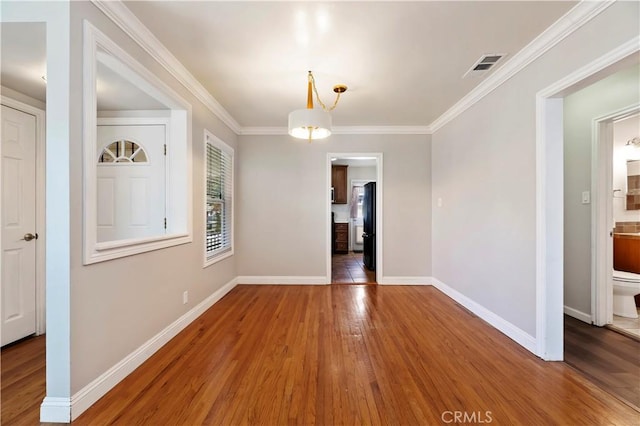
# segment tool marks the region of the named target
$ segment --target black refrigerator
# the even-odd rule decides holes
[[[376,264],[376,182],[370,182],[364,185],[363,210],[363,262],[366,268],[375,272]]]

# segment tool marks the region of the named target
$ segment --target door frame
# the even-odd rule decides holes
[[[331,174],[332,158],[342,158],[347,159],[351,157],[375,157],[376,161],[376,272],[376,281],[379,285],[383,276],[383,209],[383,153],[379,152],[329,152],[326,156],[326,183],[325,187],[326,201],[326,216],[325,220],[326,226],[326,239],[325,243],[326,261],[326,284],[331,284],[332,267],[331,236],[332,238],[331,219]]]
[[[563,300],[564,283],[563,274],[564,257],[563,252],[563,205],[564,201],[563,186],[564,179],[563,154],[564,139],[563,134],[563,99],[573,85],[584,83],[597,76],[607,68],[640,51],[640,36],[636,36],[582,67],[536,93],[536,355],[547,361],[563,360],[564,345],[563,318],[564,313]]]
[[[613,242],[611,233],[613,220],[613,152],[614,122],[636,114],[640,111],[640,102],[593,119],[592,128],[592,186],[591,190],[594,198],[592,205],[591,242],[592,249],[591,258],[591,322],[599,327],[613,322],[613,290],[612,286],[613,256]]]
[[[46,168],[45,164],[46,156],[45,120],[46,115],[45,111],[14,99],[8,96],[0,95],[0,104],[18,110],[27,114],[35,116],[36,146],[36,177],[35,181],[36,193],[36,227],[35,231],[38,235],[38,243],[36,246],[35,272],[36,280],[36,335],[44,334],[46,330],[46,274],[45,255],[46,251],[45,204],[45,176]],[[0,155],[2,148],[0,144]],[[0,264],[0,271],[2,267]]]

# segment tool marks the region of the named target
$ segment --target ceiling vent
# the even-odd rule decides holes
[[[486,54],[481,57],[474,64],[464,75],[463,78],[471,76],[478,76],[482,75],[492,68],[493,68],[495,64],[499,62],[506,54],[497,54]]]

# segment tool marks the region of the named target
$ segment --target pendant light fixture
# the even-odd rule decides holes
[[[333,91],[337,94],[334,104],[329,108],[320,100],[315,83],[312,71],[308,71],[308,76],[307,99],[307,108],[295,110],[290,113],[288,119],[288,133],[292,136],[301,139],[306,139],[310,142],[315,139],[322,139],[328,137],[331,133],[331,117],[330,112],[336,107],[342,93],[347,90],[347,86],[343,85],[337,85],[333,87]],[[313,102],[313,93],[315,93],[317,101],[321,105],[322,109],[314,109]]]

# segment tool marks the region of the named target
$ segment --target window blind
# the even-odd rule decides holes
[[[232,249],[232,178],[233,158],[231,154],[217,145],[207,136],[206,151],[206,258],[211,259]]]

